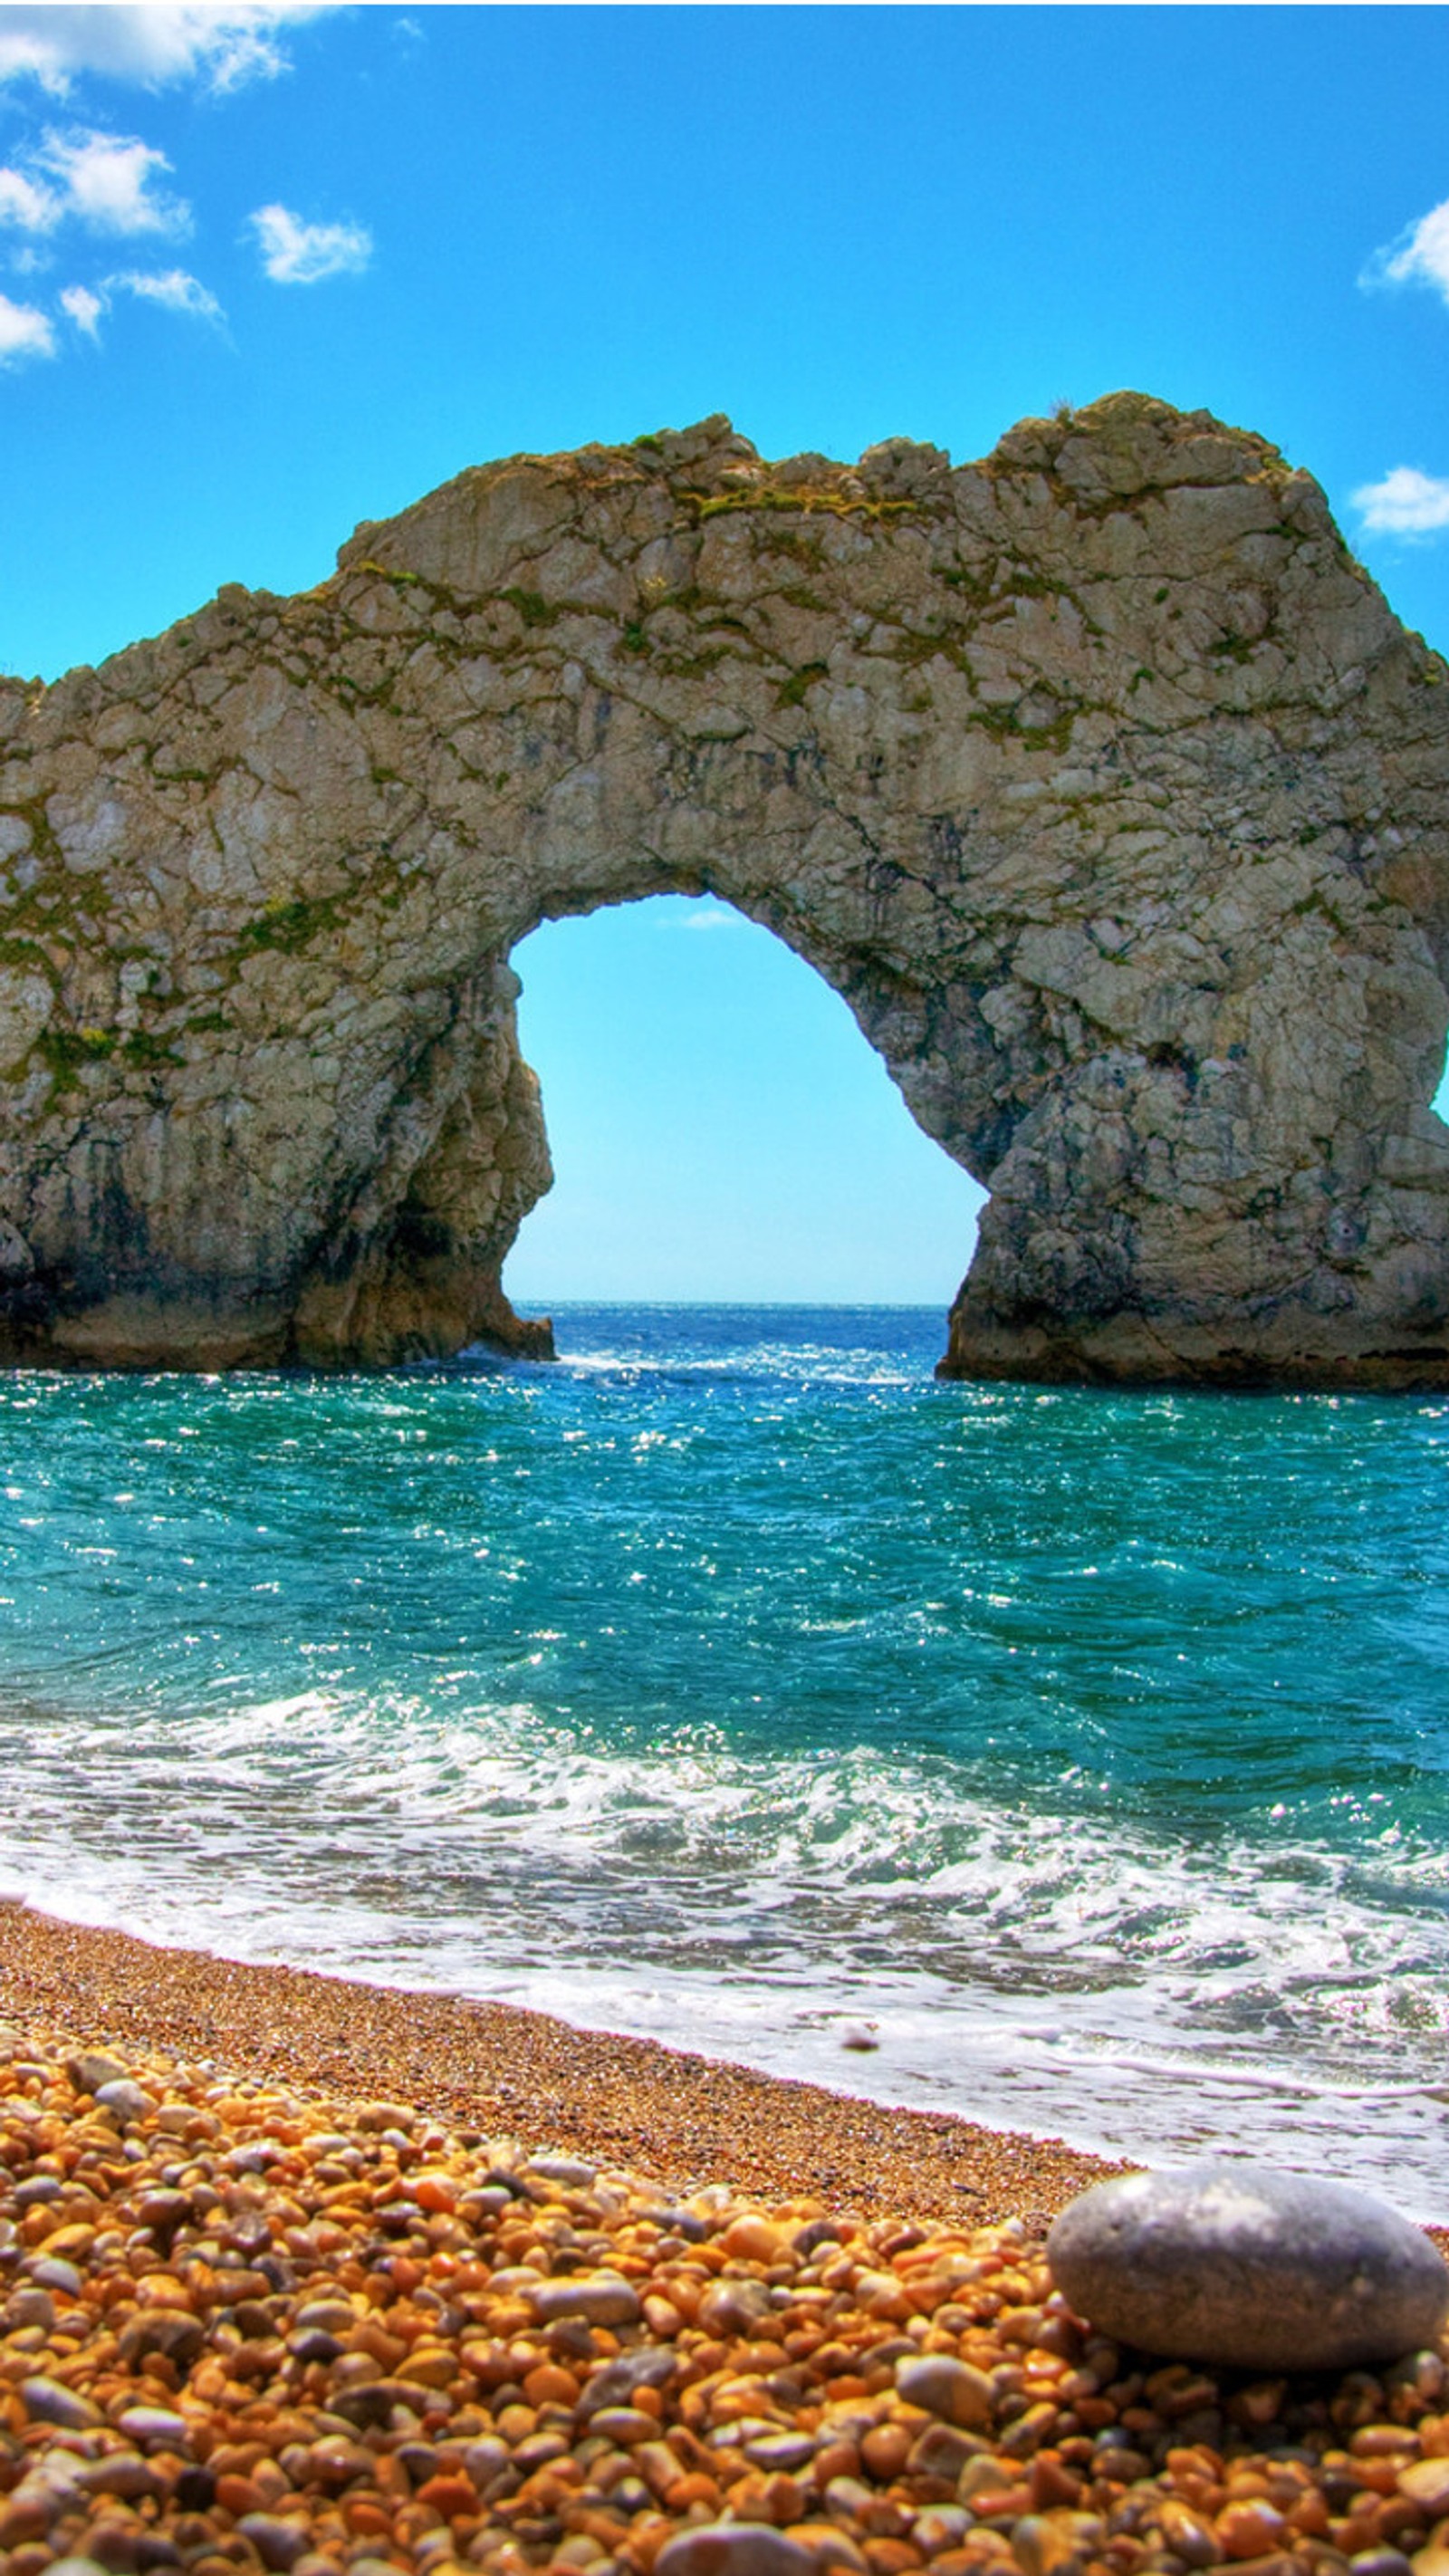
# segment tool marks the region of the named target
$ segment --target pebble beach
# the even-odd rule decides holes
[[[452,2567],[625,2576],[910,2576],[1133,2576],[1226,2566],[1263,2576],[1442,2576],[1449,2570],[1449,2379],[1439,2349],[1331,2378],[1254,2377],[1163,2362],[1107,2341],[1055,2291],[1042,2249],[1049,2217],[1107,2168],[1059,2146],[869,2104],[514,2011],[233,1964],[58,1923],[14,1904],[0,1910],[0,2563],[6,2576],[182,2568],[213,2576],[279,2569],[300,2576],[445,2576]]]

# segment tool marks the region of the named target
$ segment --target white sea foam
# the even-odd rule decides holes
[[[1442,2218],[1449,2033],[1445,1856],[1390,1846],[1368,1886],[1361,1865],[1300,1837],[1264,1844],[1222,1834],[1195,1845],[1103,1819],[992,1806],[953,1787],[947,1766],[863,1753],[744,1761],[708,1736],[663,1754],[598,1752],[523,1701],[439,1724],[434,1710],[318,1692],[209,1709],[181,1724],[170,1710],[80,1721],[35,1708],[0,1718],[0,1754],[13,1795],[0,1835],[0,1886],[75,1920],[119,1923],[153,1938],[523,2003],[884,2098],[1059,2134],[1110,2150],[1165,2157],[1228,2143],[1390,2187],[1405,2205]],[[845,2055],[844,2032],[865,2020],[878,2046]]]

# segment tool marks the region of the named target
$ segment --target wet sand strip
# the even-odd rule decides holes
[[[865,2216],[989,2223],[1014,2215],[1038,2230],[1072,2195],[1123,2168],[1056,2142],[995,2131],[947,2114],[897,2109],[617,2034],[577,2030],[550,2016],[510,2006],[395,1990],[295,1969],[235,1964],[198,1951],[157,1947],[117,1932],[72,1926],[11,1901],[0,1903],[0,2011],[17,2023],[42,2022],[94,2046],[151,2050],[337,2096],[400,2098],[456,2128],[516,2133],[539,2151],[550,2148],[640,2167],[677,2189],[709,2181],[773,2200],[816,2197]]]

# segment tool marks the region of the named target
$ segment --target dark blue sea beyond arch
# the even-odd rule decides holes
[[[66,1913],[221,1949],[533,2002],[833,2083],[1157,2155],[1216,2139],[1355,2174],[1440,2217],[1449,2051],[1449,1401],[1056,1390],[935,1384],[935,1310],[563,1308],[558,1367],[467,1365],[355,1379],[12,1376],[0,1382],[0,1751],[7,1779],[0,1884]]]

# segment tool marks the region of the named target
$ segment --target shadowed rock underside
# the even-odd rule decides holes
[[[923,1127],[992,1192],[943,1367],[983,1376],[1387,1386],[1449,1383],[1449,1133],[1429,1111],[1449,1024],[1449,672],[1397,620],[1340,540],[1318,486],[1260,439],[1131,394],[1020,426],[978,465],[892,440],[846,468],[812,454],[769,465],[721,419],[624,447],[480,467],[346,544],[333,579],[293,600],[232,588],[164,636],[52,685],[0,684],[0,1358],[52,1365],[372,1364],[453,1352],[475,1339],[546,1350],[502,1295],[501,1262],[550,1173],[536,1083],[517,1053],[510,948],[541,920],[663,891],[713,892],[776,932],[842,993]]]

